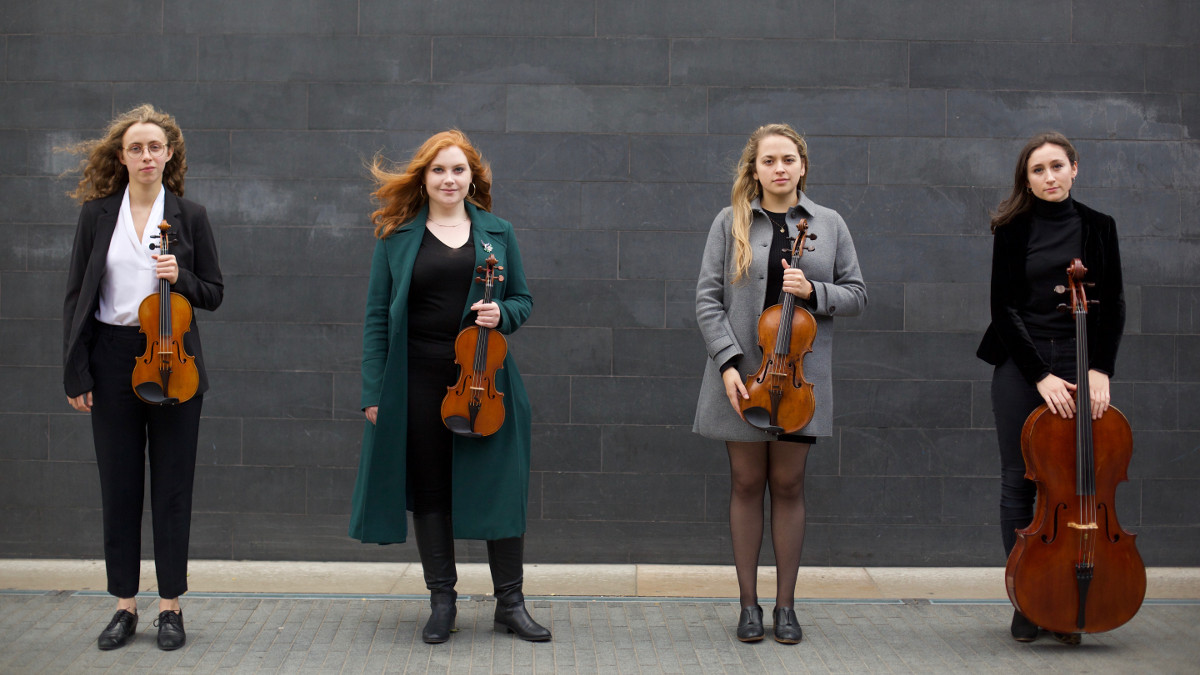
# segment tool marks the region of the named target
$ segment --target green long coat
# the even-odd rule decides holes
[[[362,408],[379,405],[376,425],[366,422],[353,501],[349,535],[366,543],[398,543],[407,540],[406,487],[408,296],[412,269],[425,229],[427,211],[423,209],[413,221],[376,244],[369,284],[364,331]],[[496,375],[496,388],[504,394],[505,422],[497,433],[477,440],[454,435],[452,503],[455,538],[492,540],[520,536],[525,532],[528,500],[531,413],[527,395],[511,354]],[[492,297],[501,310],[500,332],[510,334],[523,324],[532,309],[532,298],[526,284],[521,258],[511,224],[467,203],[478,267],[492,254],[499,260],[505,280],[494,284]],[[463,311],[462,328],[474,323],[468,307],[483,298],[483,283],[473,284]]]

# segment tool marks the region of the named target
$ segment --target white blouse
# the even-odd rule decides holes
[[[161,189],[151,209],[142,237],[138,239],[132,216],[127,185],[122,201],[117,222],[106,257],[105,273],[101,281],[99,305],[94,317],[101,322],[112,325],[139,326],[138,310],[143,298],[158,291],[158,280],[155,274],[155,261],[151,256],[158,251],[148,248],[154,241],[151,237],[160,233],[157,226],[163,219],[165,196],[165,189]]]

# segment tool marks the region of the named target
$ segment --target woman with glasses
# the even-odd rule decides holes
[[[146,337],[140,331],[138,309],[144,297],[156,293],[163,278],[196,309],[215,310],[223,299],[223,285],[214,238],[204,207],[182,198],[187,167],[185,141],[174,117],[143,104],[111,120],[103,137],[80,143],[70,150],[87,156],[80,164],[82,176],[71,196],[82,204],[70,260],[64,311],[64,386],[71,407],[90,414],[102,497],[103,534],[108,592],[117,598],[116,613],[97,639],[100,650],[114,649],[127,643],[136,632],[145,467],[149,463],[154,555],[159,601],[157,645],[165,651],[180,648],[186,640],[179,598],[187,589],[187,566],[193,481],[203,394],[208,386],[195,318],[184,338],[184,350],[195,357],[200,382],[195,396],[176,405],[151,405],[138,398],[131,384],[135,361],[145,352]],[[170,226],[169,254],[156,254],[158,226],[164,219]]]

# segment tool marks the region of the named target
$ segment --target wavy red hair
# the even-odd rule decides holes
[[[371,220],[375,227],[375,236],[382,240],[413,220],[422,207],[428,203],[428,197],[422,189],[427,168],[441,151],[450,147],[457,147],[462,150],[468,161],[474,187],[467,201],[487,211],[491,210],[492,202],[490,191],[492,183],[492,176],[490,167],[464,133],[456,129],[450,129],[436,134],[428,139],[418,148],[403,171],[393,171],[386,169],[381,155],[376,155],[369,169],[378,187],[371,196],[381,205],[371,214]]]

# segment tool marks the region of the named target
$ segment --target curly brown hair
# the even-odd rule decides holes
[[[164,168],[163,177],[164,187],[179,197],[184,195],[184,180],[187,169],[186,148],[181,129],[172,116],[155,108],[149,104],[142,104],[118,116],[110,122],[102,138],[83,141],[67,147],[55,149],[75,154],[87,154],[76,169],[66,172],[71,174],[78,170],[82,175],[76,188],[66,194],[80,203],[108,196],[123,190],[129,181],[128,169],[119,161],[124,135],[134,124],[145,123],[157,125],[164,131],[172,156]]]
[[[436,134],[425,141],[416,151],[404,170],[399,172],[386,170],[381,155],[375,156],[369,169],[378,187],[372,195],[381,206],[371,214],[371,221],[375,226],[375,237],[384,239],[412,220],[428,201],[428,197],[422,189],[425,179],[425,171],[441,151],[449,147],[458,147],[466,155],[474,189],[466,200],[487,211],[491,211],[492,201],[490,191],[492,184],[491,168],[464,133],[456,129],[450,129]]]

